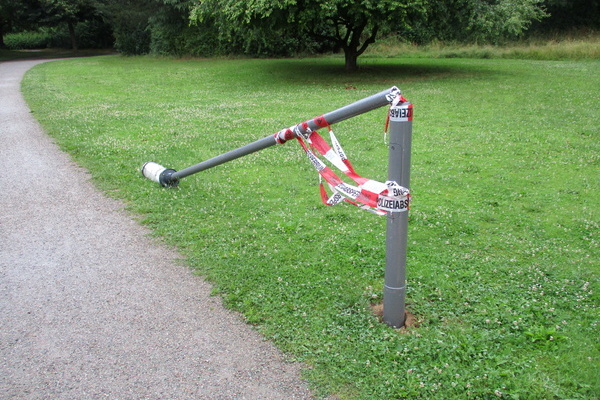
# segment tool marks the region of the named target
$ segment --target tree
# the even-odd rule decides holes
[[[80,22],[93,18],[96,13],[96,3],[92,0],[41,0],[42,7],[46,15],[44,19],[48,25],[58,25],[63,23],[67,25],[72,48],[78,50],[78,41],[75,32],[76,25]]]
[[[4,35],[12,31],[31,28],[41,16],[41,11],[39,3],[35,0],[0,0],[0,48],[5,48]]]
[[[311,35],[320,39],[332,41],[336,47],[343,50],[345,57],[345,66],[348,71],[356,70],[358,57],[364,53],[368,46],[375,42],[379,34],[383,34],[406,27],[408,11],[418,13],[423,11],[421,0],[398,1],[394,0],[369,0],[363,1],[331,0],[329,1],[308,1],[304,3],[297,22],[307,26]]]
[[[4,35],[9,32],[12,28],[12,24],[16,16],[19,9],[18,4],[15,4],[16,2],[9,0],[0,0],[0,48],[5,48],[6,46],[4,42]]]
[[[99,11],[107,22],[111,25],[115,39],[115,48],[125,55],[138,55],[150,53],[159,54],[181,55],[193,53],[188,42],[188,31],[192,30],[189,25],[189,12],[193,0],[97,0]]]
[[[238,37],[246,32],[259,29],[272,35],[274,30],[283,34],[294,32],[331,44],[333,48],[344,50],[346,70],[356,70],[358,57],[381,35],[398,33],[421,42],[439,38],[444,39],[494,42],[503,38],[517,36],[529,27],[532,21],[545,17],[543,5],[544,0],[335,0],[201,0],[191,9],[190,20],[202,22],[211,21],[230,37]]]
[[[187,34],[192,28],[189,24],[189,12],[192,4],[192,0],[155,0],[157,3],[155,11],[148,19],[148,28],[150,32],[150,52],[154,54],[175,55],[182,55],[186,54],[186,50]]]
[[[102,0],[99,9],[107,22],[111,25],[115,39],[115,48],[124,54],[129,55],[138,55],[150,53],[150,41],[149,18],[156,13],[157,2],[144,0]]]
[[[541,19],[547,16],[543,5],[544,0],[488,0],[484,1],[469,1],[467,6],[470,16],[467,27],[468,39],[486,42],[496,42],[503,39],[512,39],[518,37],[531,26],[532,21]]]
[[[191,21],[204,22],[210,19],[225,32],[232,32],[231,37],[241,34],[249,28],[267,30],[272,34],[280,33],[284,35],[297,34],[309,36],[322,42],[329,42],[332,47],[344,50],[346,70],[357,70],[357,59],[376,39],[379,34],[390,32],[407,24],[406,18],[408,10],[420,10],[424,0],[410,0],[404,1],[386,0],[281,0],[248,2],[244,0],[204,0],[194,6],[190,15]]]
[[[468,42],[497,43],[503,40],[516,38],[528,29],[533,21],[537,21],[546,17],[544,0],[426,0],[426,12],[413,18],[414,28],[405,34],[412,40],[418,43],[426,43],[432,40]]]

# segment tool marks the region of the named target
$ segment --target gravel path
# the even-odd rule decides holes
[[[299,378],[300,365],[284,361],[281,353],[233,313],[224,309],[218,298],[210,297],[210,286],[182,265],[176,253],[148,237],[148,231],[136,223],[119,202],[104,197],[90,184],[88,172],[79,167],[46,136],[31,114],[20,93],[20,82],[25,72],[40,61],[0,62],[0,398],[8,399],[311,399],[306,383]]]

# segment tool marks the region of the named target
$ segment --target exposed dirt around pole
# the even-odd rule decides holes
[[[234,314],[224,309],[218,298],[210,297],[210,286],[179,263],[177,254],[148,237],[148,231],[136,223],[119,202],[105,197],[90,184],[88,172],[79,167],[48,138],[32,116],[20,93],[20,82],[25,72],[40,61],[0,62],[0,398],[10,399],[306,399],[311,397],[306,383],[299,378],[300,365],[285,362],[281,353]]]

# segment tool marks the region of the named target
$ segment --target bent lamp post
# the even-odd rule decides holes
[[[333,111],[298,124],[236,149],[178,171],[153,162],[147,162],[142,167],[142,175],[166,188],[178,186],[180,179],[219,165],[295,138],[308,137],[312,132],[358,115],[391,104],[389,116],[389,131],[390,135],[388,179],[397,183],[405,188],[409,188],[411,135],[412,129],[412,105],[401,96],[400,89],[393,87]],[[391,212],[387,212],[386,259],[384,291],[384,322],[393,327],[403,327],[405,318],[405,306],[406,280],[405,276],[408,212]]]

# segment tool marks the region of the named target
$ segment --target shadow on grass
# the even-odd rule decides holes
[[[470,79],[498,73],[488,69],[484,66],[469,65],[454,61],[432,59],[408,60],[399,60],[395,61],[379,59],[368,59],[363,62],[357,71],[346,71],[342,60],[327,58],[316,58],[312,59],[303,59],[281,60],[271,63],[268,68],[273,77],[289,83],[308,84],[394,84],[400,82],[405,82],[427,80],[456,79]]]
[[[0,49],[0,62],[24,60],[49,59],[64,58],[87,57],[103,55],[117,54],[113,49],[87,49],[74,51],[70,49],[48,49],[26,50],[10,50]]]

